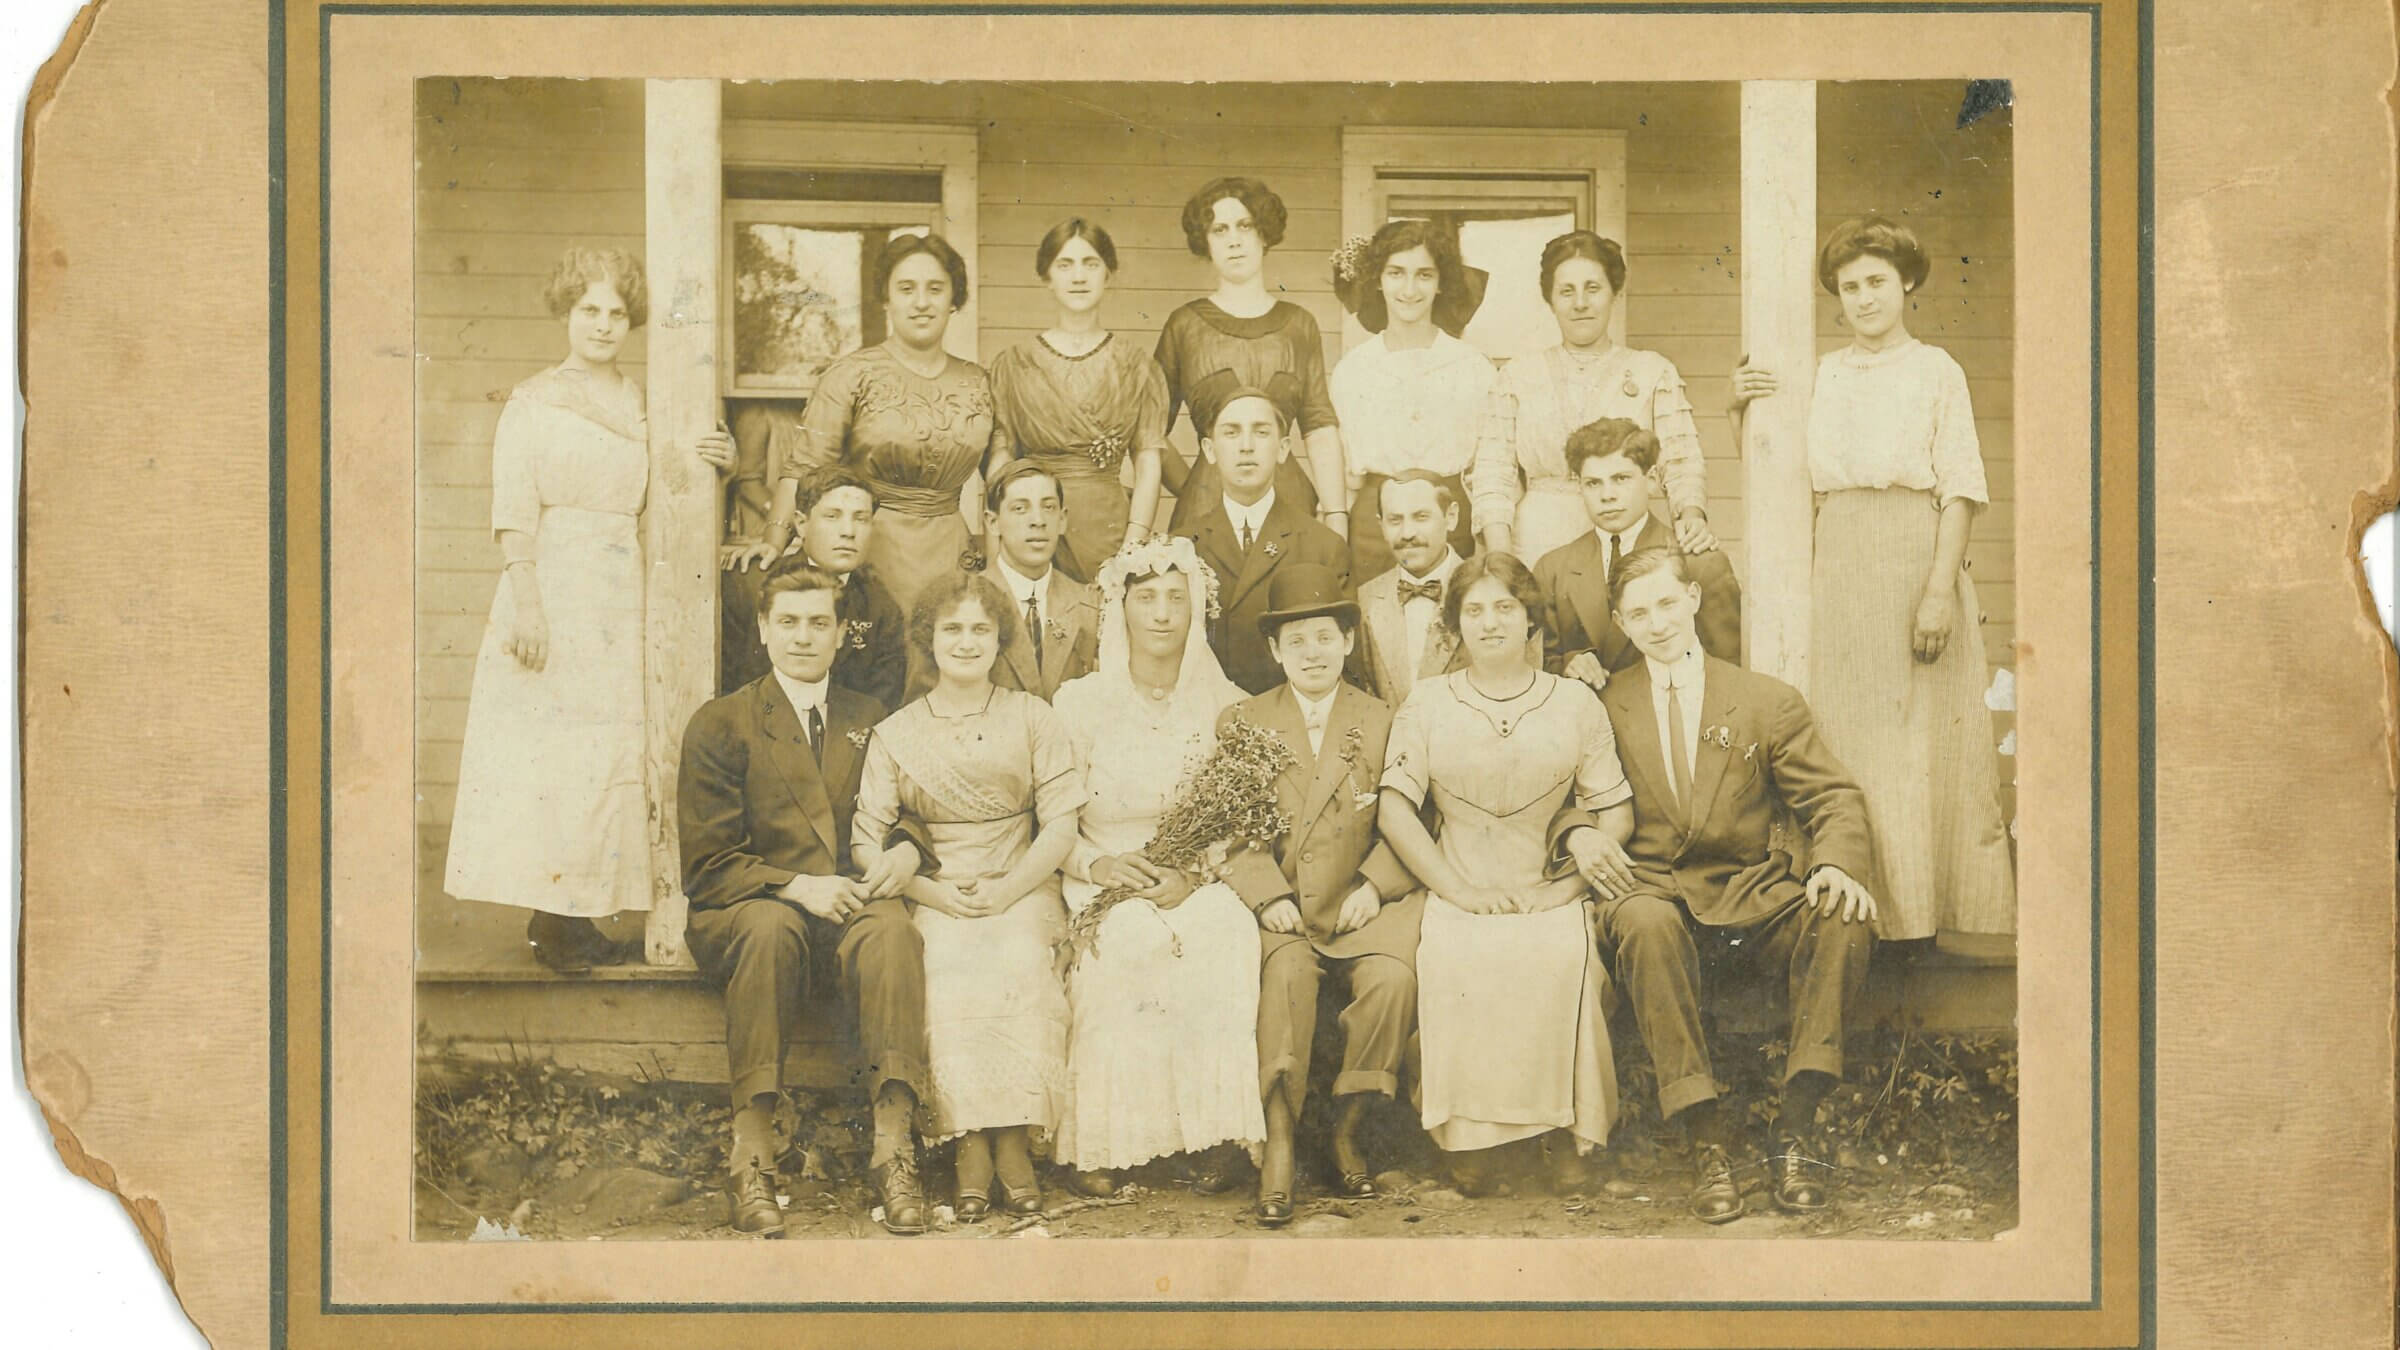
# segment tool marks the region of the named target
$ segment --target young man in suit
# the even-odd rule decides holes
[[[1334,572],[1337,590],[1349,591],[1349,553],[1342,537],[1308,516],[1302,505],[1277,497],[1274,474],[1285,453],[1283,414],[1262,390],[1246,387],[1232,391],[1211,415],[1201,446],[1222,481],[1222,495],[1188,527],[1177,531],[1193,538],[1198,552],[1219,575],[1220,612],[1210,620],[1208,637],[1229,678],[1252,694],[1262,693],[1284,677],[1256,623],[1267,605],[1267,583],[1281,568],[1303,564],[1323,565]]]
[[[922,1232],[927,1222],[910,1119],[926,1082],[922,946],[900,891],[931,851],[912,828],[899,829],[874,869],[850,875],[849,836],[868,730],[885,715],[882,705],[829,679],[845,637],[841,577],[792,559],[771,568],[762,586],[759,631],[772,667],[767,675],[698,709],[686,729],[680,762],[677,805],[684,889],[690,901],[686,939],[701,969],[724,990],[734,1114],[730,1195],[735,1226],[745,1233],[781,1236],[771,1137],[785,1053],[804,1003],[812,943],[836,941],[845,994],[854,1004],[874,1114],[873,1174],[891,1232]]]
[[[1320,979],[1328,964],[1348,983],[1342,1068],[1332,1090],[1342,1104],[1332,1145],[1344,1195],[1366,1198],[1377,1193],[1354,1133],[1372,1099],[1396,1097],[1401,1059],[1416,1016],[1415,956],[1423,902],[1408,871],[1376,836],[1377,788],[1392,717],[1389,706],[1345,683],[1341,674],[1355,644],[1358,613],[1331,569],[1313,563],[1282,568],[1268,585],[1268,604],[1256,623],[1288,682],[1227,709],[1219,723],[1240,719],[1275,734],[1296,760],[1277,780],[1278,803],[1291,827],[1270,851],[1248,848],[1228,860],[1224,878],[1256,913],[1263,932],[1258,1047],[1266,1130],[1257,1215],[1262,1226],[1279,1227],[1293,1217],[1294,1134],[1307,1085]]]
[[[1657,1073],[1661,1112],[1683,1122],[1700,1160],[1691,1210],[1708,1223],[1729,1222],[1743,1213],[1701,1018],[1703,970],[1783,981],[1789,992],[1791,1022],[1770,1172],[1772,1199],[1784,1210],[1809,1213],[1829,1203],[1814,1126],[1816,1108],[1841,1074],[1845,1011],[1854,1004],[1872,949],[1876,902],[1864,884],[1874,857],[1864,795],[1819,738],[1804,699],[1791,686],[1705,654],[1696,627],[1704,597],[1687,554],[1653,547],[1625,556],[1611,581],[1614,620],[1640,652],[1640,662],[1610,678],[1602,694],[1634,792],[1635,831],[1622,847],[1597,829],[1571,829],[1564,844],[1595,891],[1600,941],[1627,993]],[[1779,811],[1796,816],[1808,843],[1805,872],[1771,838]]]
[[[985,533],[996,543],[985,570],[1012,600],[1026,640],[1010,644],[993,672],[994,683],[1050,699],[1061,684],[1093,670],[1097,662],[1099,613],[1097,593],[1093,586],[1070,579],[1053,562],[1066,528],[1066,508],[1057,478],[1031,461],[1019,459],[1005,467],[987,484]],[[1090,560],[1094,568],[1105,559]]]
[[[1388,479],[1381,492],[1381,525],[1397,565],[1358,587],[1365,636],[1357,666],[1366,688],[1396,708],[1407,696],[1417,679],[1464,667],[1464,655],[1456,636],[1441,621],[1442,602],[1450,576],[1462,561],[1450,542],[1462,509],[1447,481],[1428,470],[1410,470]]]
[[[1609,602],[1610,576],[1623,557],[1646,547],[1677,548],[1675,530],[1650,512],[1652,498],[1661,491],[1657,468],[1660,446],[1654,435],[1627,419],[1601,419],[1573,431],[1564,450],[1569,470],[1577,482],[1594,531],[1535,560],[1534,571],[1546,600],[1553,645],[1546,653],[1545,667],[1600,688],[1611,672],[1622,671],[1640,659],[1640,652],[1612,619]],[[1725,554],[1714,549],[1686,555],[1686,574],[1700,587],[1702,599],[1694,624],[1706,654],[1739,665],[1741,658],[1741,591]]]
[[[842,579],[848,635],[834,663],[831,677],[837,685],[864,694],[891,710],[903,701],[909,675],[905,617],[895,598],[864,564],[877,502],[872,488],[862,477],[836,464],[805,472],[798,485],[795,508],[797,560]],[[745,580],[754,564],[761,579],[774,564],[794,555],[775,545],[770,537],[746,549],[729,550],[723,599],[728,621],[754,631],[754,619],[762,612],[752,597],[758,584]],[[737,647],[729,646],[722,663],[720,691],[732,691],[766,675],[768,667],[764,652],[746,637]]]

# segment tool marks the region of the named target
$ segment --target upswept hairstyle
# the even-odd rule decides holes
[[[911,256],[923,254],[936,258],[947,274],[952,286],[951,307],[954,313],[968,302],[969,286],[965,261],[953,246],[939,234],[928,233],[924,235],[905,234],[895,236],[887,242],[876,260],[873,279],[874,294],[887,298],[890,279],[897,266]]]
[[[1538,580],[1528,566],[1511,553],[1482,550],[1462,562],[1452,575],[1443,595],[1442,623],[1453,636],[1461,635],[1460,623],[1464,596],[1475,584],[1487,578],[1499,580],[1526,610],[1535,663],[1539,664],[1542,651],[1551,635],[1547,622],[1545,598]]]
[[[544,285],[543,298],[548,313],[555,319],[564,320],[591,285],[606,283],[614,287],[626,305],[630,328],[643,328],[648,317],[648,299],[644,268],[636,257],[622,250],[593,248],[579,245],[567,248]]]
[[[1438,282],[1431,317],[1436,326],[1455,336],[1471,315],[1471,299],[1465,270],[1454,232],[1429,220],[1405,219],[1385,223],[1369,240],[1352,276],[1346,279],[1336,270],[1335,292],[1369,333],[1381,333],[1389,324],[1388,308],[1379,282],[1390,258],[1423,246],[1429,253],[1437,271]]]
[[[1632,582],[1644,576],[1663,571],[1671,572],[1680,583],[1688,585],[1692,579],[1684,556],[1679,549],[1661,546],[1651,546],[1638,549],[1624,556],[1609,576],[1607,585],[1609,606],[1612,614],[1621,608],[1622,595]]]
[[[1557,272],[1566,262],[1578,258],[1592,259],[1601,266],[1613,292],[1622,293],[1627,269],[1621,244],[1588,230],[1576,230],[1553,238],[1545,245],[1541,258],[1539,277],[1540,291],[1545,303],[1550,298]]]
[[[1628,419],[1604,417],[1578,428],[1567,438],[1564,454],[1570,476],[1579,477],[1586,460],[1621,454],[1645,472],[1655,468],[1662,448],[1654,434]]]
[[[1072,217],[1053,226],[1040,241],[1035,258],[1036,275],[1045,279],[1057,257],[1068,242],[1077,239],[1085,240],[1097,254],[1108,272],[1113,275],[1118,270],[1118,258],[1112,238],[1104,228],[1082,217]]]
[[[1189,198],[1182,209],[1181,221],[1190,252],[1203,259],[1209,256],[1207,237],[1216,202],[1228,198],[1239,200],[1250,213],[1264,249],[1270,250],[1282,244],[1289,219],[1283,200],[1260,179],[1229,175],[1210,180]]]
[[[1841,268],[1862,257],[1873,256],[1889,262],[1899,274],[1905,289],[1913,294],[1929,276],[1931,262],[1913,231],[1878,214],[1846,220],[1828,233],[1817,258],[1818,281],[1827,292],[1838,295],[1837,275]]]
[[[805,471],[798,476],[795,499],[795,512],[805,518],[826,495],[836,490],[852,488],[865,492],[871,506],[878,503],[877,494],[869,481],[854,471],[836,462]]]
[[[910,612],[907,625],[907,639],[913,654],[922,660],[924,670],[934,670],[933,645],[935,628],[944,617],[970,601],[980,605],[996,627],[998,646],[995,657],[1003,656],[1019,638],[1019,621],[1015,610],[1002,588],[982,572],[948,572],[927,586]]]

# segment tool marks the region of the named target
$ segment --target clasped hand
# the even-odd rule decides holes
[[[1180,904],[1194,889],[1192,882],[1181,870],[1158,866],[1136,851],[1100,858],[1090,869],[1093,882],[1103,886],[1121,886],[1161,909],[1170,909]]]

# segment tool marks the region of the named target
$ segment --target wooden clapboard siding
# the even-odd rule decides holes
[[[490,535],[491,440],[510,388],[563,356],[564,333],[543,305],[542,284],[568,244],[584,244],[643,253],[642,87],[639,81],[512,79],[421,81],[416,120],[415,315],[418,362],[416,535],[417,739],[420,945],[438,949],[461,928],[475,932],[474,944],[493,942],[490,907],[460,905],[441,894],[440,882],[474,657],[499,576],[500,554]],[[626,367],[638,380],[646,345],[638,329],[626,350]]]

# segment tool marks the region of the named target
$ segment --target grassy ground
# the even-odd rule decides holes
[[[1984,1240],[2016,1226],[2016,1053],[2012,1038],[1876,1031],[1852,1038],[1852,1072],[1819,1114],[1837,1192],[1830,1210],[1807,1218],[1778,1213],[1764,1195],[1763,1125],[1773,1109],[1772,1072],[1783,1047],[1753,1038],[1718,1038],[1715,1057],[1733,1110],[1754,1135],[1740,1171],[1751,1212],[1735,1224],[1704,1226],[1684,1210],[1693,1170],[1676,1131],[1658,1122],[1649,1065],[1637,1056],[1619,1062],[1626,1111],[1582,1194],[1553,1194],[1529,1149],[1504,1165],[1502,1194],[1468,1200],[1450,1187],[1439,1156],[1402,1107],[1373,1116],[1364,1133],[1387,1194],[1365,1201],[1330,1197],[1321,1091],[1303,1122],[1299,1217],[1281,1236],[1824,1236]],[[432,1056],[420,1068],[418,1102],[417,1233],[429,1241],[509,1234],[540,1240],[733,1238],[723,1188],[729,1112],[720,1088],[598,1079],[534,1061],[505,1069],[451,1063]],[[849,1094],[791,1093],[777,1123],[791,1147],[781,1175],[790,1237],[883,1237],[863,1176],[869,1135],[864,1104]],[[1136,1171],[1119,1204],[1081,1202],[1046,1176],[1047,1217],[1038,1222],[937,1223],[933,1238],[1269,1236],[1250,1220],[1251,1187],[1215,1197],[1193,1194],[1163,1162]],[[938,1149],[926,1159],[927,1197],[942,1206],[950,1196],[948,1161]]]

